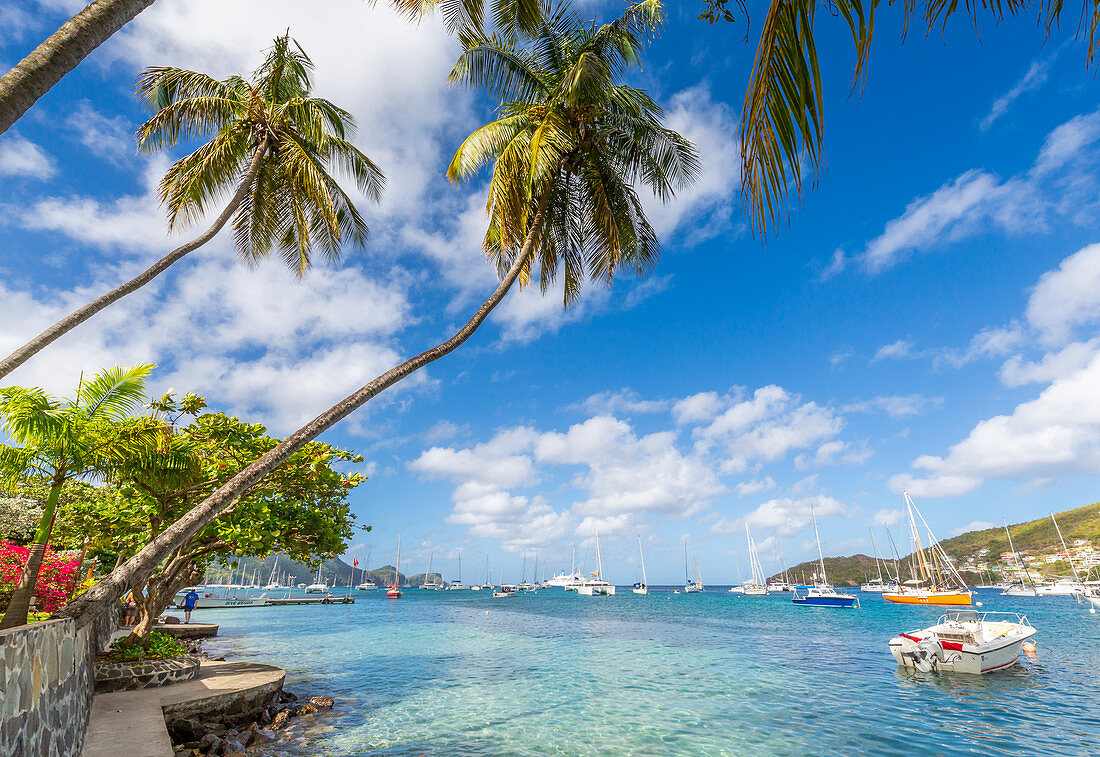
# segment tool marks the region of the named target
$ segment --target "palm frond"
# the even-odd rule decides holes
[[[139,364],[127,368],[117,366],[100,371],[90,379],[80,383],[76,399],[72,404],[81,408],[87,417],[115,421],[130,415],[143,403],[145,396],[145,380],[155,367],[151,364]]]

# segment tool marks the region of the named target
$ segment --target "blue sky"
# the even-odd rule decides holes
[[[901,542],[901,490],[907,486],[940,536],[977,524],[1028,519],[1095,501],[1100,452],[1100,268],[1097,86],[1070,25],[1045,42],[1031,19],[982,24],[980,40],[964,20],[928,37],[912,32],[903,45],[899,9],[883,8],[861,98],[848,97],[853,55],[843,22],[821,13],[818,43],[826,89],[826,164],[819,183],[766,242],[747,233],[739,201],[737,119],[753,55],[742,24],[707,26],[686,3],[675,5],[637,80],[666,107],[669,124],[698,142],[706,168],[697,185],[651,215],[664,243],[663,261],[649,278],[592,287],[570,312],[534,289],[512,295],[467,346],[361,411],[325,438],[363,453],[370,480],[353,494],[355,510],[375,529],[354,542],[361,561],[372,544],[372,564],[392,560],[398,531],[410,570],[425,568],[430,553],[452,573],[461,551],[467,580],[484,561],[516,580],[524,551],[567,568],[572,542],[583,562],[598,512],[607,577],[623,583],[635,579],[637,534],[644,540],[651,583],[681,581],[684,538],[698,551],[704,582],[729,583],[745,573],[746,519],[771,573],[777,543],[790,563],[814,554],[808,508],[817,507],[826,554],[869,551],[868,526],[889,522]],[[354,112],[360,123],[358,143],[386,172],[389,186],[380,206],[363,206],[373,232],[368,246],[298,282],[275,263],[250,271],[236,262],[227,236],[214,241],[153,285],[64,338],[10,377],[64,392],[82,371],[117,363],[156,362],[155,386],[203,393],[213,406],[286,432],[399,360],[445,337],[493,287],[493,275],[477,250],[484,223],[482,184],[455,189],[442,174],[459,141],[489,115],[486,101],[444,82],[457,49],[435,20],[414,26],[358,0],[313,4],[160,0],[68,77],[0,140],[0,349],[10,349],[71,308],[164,253],[171,241],[151,190],[172,156],[137,157],[131,134],[145,116],[131,94],[133,77],[144,65],[178,65],[222,76],[253,68],[270,39],[288,28],[317,62],[317,92]],[[6,4],[0,70],[8,68],[79,5],[66,0]]]

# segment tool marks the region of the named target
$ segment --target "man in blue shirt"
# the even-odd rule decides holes
[[[193,587],[184,597],[183,606],[185,613],[185,623],[189,623],[190,621],[191,614],[196,605],[199,596]]]

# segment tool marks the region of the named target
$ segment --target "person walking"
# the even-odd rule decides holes
[[[184,597],[183,606],[185,614],[185,619],[184,623],[189,623],[192,611],[194,610],[199,596],[193,587]]]

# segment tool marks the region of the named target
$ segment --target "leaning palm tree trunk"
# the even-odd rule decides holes
[[[137,276],[85,305],[51,326],[5,358],[0,363],[0,378],[4,377],[54,341],[113,303],[142,287],[183,257],[202,246],[216,235],[225,225],[247,195],[258,172],[266,149],[266,140],[255,153],[247,173],[229,203],[208,229],[196,238],[173,250]]]
[[[64,479],[53,482],[50,490],[40,523],[29,549],[28,559],[26,563],[0,623],[0,630],[25,625],[27,621],[31,598],[35,595],[38,575],[40,570],[45,550],[52,532],[58,502]]]
[[[236,499],[309,442],[383,391],[420,369],[450,353],[472,336],[513,285],[534,253],[550,198],[550,192],[544,192],[524,243],[511,266],[492,294],[450,339],[410,359],[382,374],[315,418],[238,474],[152,540],[133,557],[54,615],[76,618],[80,624],[97,616],[102,607],[117,600],[127,587],[143,581],[169,553],[208,524]]]
[[[0,79],[0,135],[6,131],[42,96],[103,42],[156,0],[95,0],[61,27]]]

